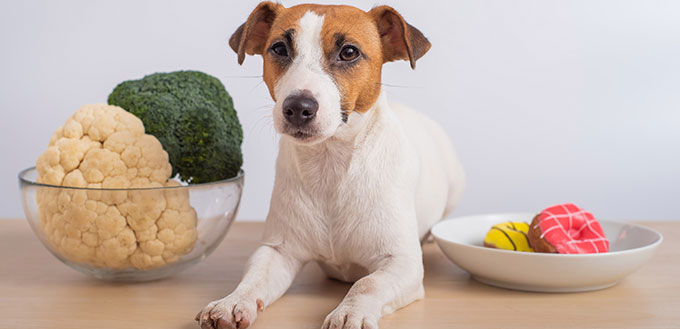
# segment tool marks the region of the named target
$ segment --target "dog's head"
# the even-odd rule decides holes
[[[275,102],[273,111],[274,125],[277,132],[289,136],[297,143],[316,143],[334,135],[340,126],[345,123],[352,112],[364,113],[370,109],[379,96],[382,64],[393,60],[408,60],[414,69],[416,61],[429,50],[430,44],[420,31],[407,23],[397,11],[387,6],[376,7],[367,12],[350,6],[300,5],[288,8],[274,2],[262,2],[253,11],[246,22],[239,27],[229,40],[230,46],[238,55],[239,65],[243,62],[246,54],[262,54],[264,64],[263,77]]]

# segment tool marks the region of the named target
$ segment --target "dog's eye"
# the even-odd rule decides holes
[[[271,46],[272,53],[273,51],[277,56],[287,57],[288,55],[288,53],[286,45],[282,42],[278,42]]]
[[[359,51],[356,47],[349,45],[345,45],[341,50],[339,54],[339,56],[340,60],[345,61],[350,61],[355,60],[358,56],[359,58]]]

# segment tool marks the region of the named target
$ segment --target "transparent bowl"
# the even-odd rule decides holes
[[[221,242],[236,216],[241,198],[245,174],[242,170],[235,178],[210,183],[168,187],[116,189],[63,187],[37,183],[38,172],[33,167],[24,170],[18,175],[24,210],[28,221],[33,231],[50,252],[65,264],[81,272],[103,280],[137,282],[161,279],[177,273],[205,259]]]

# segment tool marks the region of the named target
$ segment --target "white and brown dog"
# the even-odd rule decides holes
[[[376,328],[380,317],[423,297],[423,270],[421,242],[433,225],[453,210],[460,198],[464,183],[463,171],[446,134],[435,122],[412,110],[388,104],[381,90],[381,67],[387,61],[408,60],[411,66],[430,49],[430,44],[420,31],[407,23],[398,12],[387,6],[376,7],[367,12],[350,6],[301,5],[288,8],[276,3],[262,1],[231,37],[230,44],[242,64],[246,54],[260,54],[264,60],[264,79],[275,102],[273,113],[275,129],[281,136],[274,189],[262,244],[248,261],[242,281],[230,295],[207,305],[196,317],[202,328],[247,328],[256,318],[258,313],[285,293],[302,265],[315,260],[330,277],[349,282],[355,282],[339,306],[326,317],[322,328]]]

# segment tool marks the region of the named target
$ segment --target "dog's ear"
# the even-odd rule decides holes
[[[414,70],[416,60],[420,58],[430,49],[431,45],[427,39],[418,29],[407,23],[399,13],[394,9],[388,6],[378,6],[369,11],[369,13],[375,21],[381,38],[383,55],[383,61],[386,62],[397,60],[408,60]]]
[[[245,58],[246,53],[250,55],[258,54],[262,54],[264,50],[266,41],[273,22],[277,15],[284,8],[281,4],[265,1],[259,4],[252,12],[245,23],[244,23],[234,32],[229,41],[229,45],[238,55],[238,63],[242,64]]]

